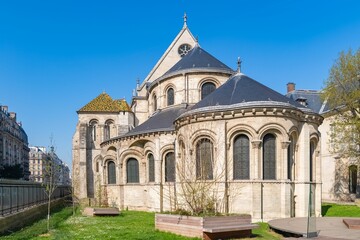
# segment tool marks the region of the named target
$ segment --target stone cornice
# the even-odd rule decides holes
[[[148,137],[152,137],[164,135],[169,135],[167,134],[174,135],[176,131],[172,130],[170,131],[157,131],[145,133],[141,133],[134,135],[125,135],[118,137],[110,139],[101,143],[100,146],[100,147],[104,147],[109,145],[113,145],[113,144],[122,142],[130,140],[137,140],[142,139]]]
[[[285,106],[260,106],[252,106],[242,107],[236,108],[233,104],[233,108],[228,109],[212,107],[202,111],[191,111],[187,112],[179,117],[175,122],[176,129],[182,126],[192,123],[204,121],[223,120],[230,120],[235,118],[252,117],[257,117],[272,116],[288,118],[294,119],[298,121],[309,122],[319,125],[324,121],[322,116],[316,113],[312,112],[304,112],[299,109],[293,107]]]

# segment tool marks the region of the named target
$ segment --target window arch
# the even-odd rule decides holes
[[[272,134],[266,134],[263,139],[263,179],[266,180],[272,180],[276,179],[276,137]]]
[[[108,184],[116,184],[116,169],[114,161],[110,161],[107,163],[108,177]]]
[[[155,93],[153,96],[153,111],[155,112],[157,109],[157,97]]]
[[[151,154],[148,154],[148,174],[149,180],[147,181],[151,182],[154,182],[155,180],[155,163],[153,154],[149,153]]]
[[[354,165],[351,165],[349,168],[349,193],[356,193],[357,187],[357,177],[358,167]]]
[[[216,88],[215,84],[211,82],[205,82],[201,87],[201,99],[203,99],[208,95],[213,92]]]
[[[97,124],[98,124],[97,120],[92,120],[89,122],[90,134],[91,140],[96,141],[96,134]]]
[[[130,158],[127,162],[127,183],[139,183],[139,165],[138,161],[134,158]]]
[[[173,88],[169,88],[167,91],[167,106],[175,105],[174,104],[174,90]]]
[[[244,134],[240,134],[234,139],[233,150],[233,178],[236,179],[248,179],[250,178],[249,173],[249,169],[250,149],[249,138]]]
[[[113,122],[112,120],[109,120],[105,122],[104,129],[104,141],[108,140],[109,139],[110,139],[111,134],[110,129],[110,125],[114,123]]]
[[[165,182],[175,182],[175,157],[174,152],[170,152],[166,154],[165,159]]]
[[[199,179],[208,180],[212,180],[213,178],[213,146],[212,142],[208,139],[206,138],[202,138],[204,139],[200,139],[196,145],[196,177]]]

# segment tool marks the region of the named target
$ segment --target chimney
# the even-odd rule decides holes
[[[16,122],[16,113],[14,112],[10,112],[9,114],[11,119]]]
[[[295,83],[291,82],[290,82],[288,83],[287,84],[287,93],[289,93],[295,90]]]

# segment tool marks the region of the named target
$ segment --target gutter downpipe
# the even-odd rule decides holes
[[[225,146],[225,150],[224,154],[225,160],[225,188],[224,192],[225,196],[225,213],[228,214],[229,212],[229,200],[228,187],[229,189],[228,182],[228,161],[227,156],[228,156],[227,152],[228,150],[227,137],[227,121],[225,121],[224,129],[225,135],[224,134]]]

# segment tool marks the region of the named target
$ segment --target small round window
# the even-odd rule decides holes
[[[187,44],[182,44],[178,49],[178,54],[182,57],[186,55],[191,49],[191,45]]]

